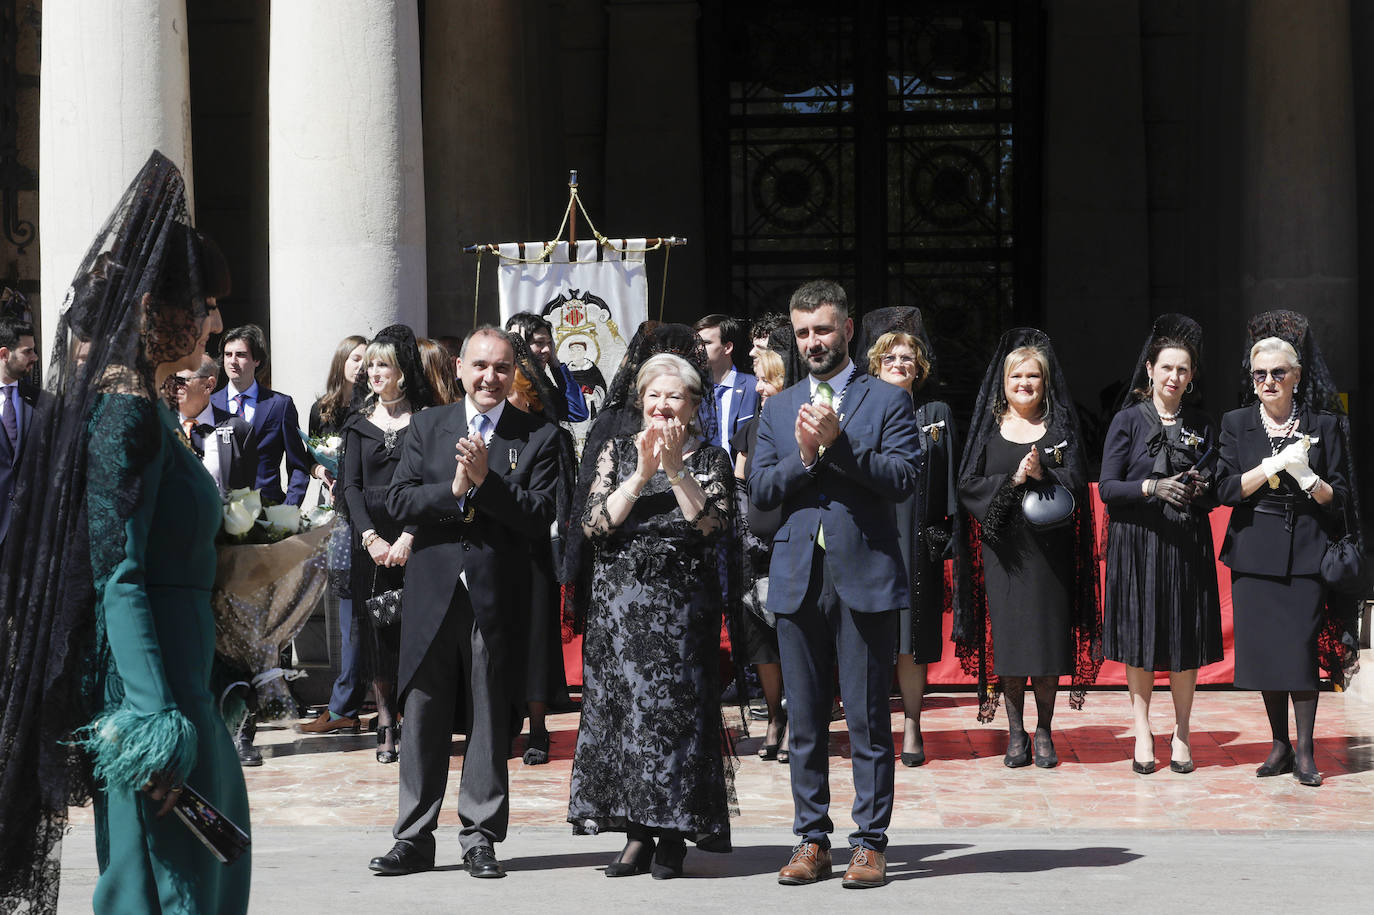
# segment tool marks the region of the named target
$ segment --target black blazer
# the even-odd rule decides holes
[[[1330,505],[1324,507],[1301,492],[1286,471],[1279,474],[1280,488],[1272,491],[1266,483],[1248,497],[1241,497],[1241,476],[1271,454],[1270,441],[1260,419],[1258,406],[1252,405],[1224,414],[1221,427],[1217,495],[1223,504],[1234,506],[1220,558],[1235,572],[1273,576],[1318,575],[1321,561],[1330,539],[1342,533],[1341,510],[1350,497],[1344,446],[1336,416],[1303,407],[1297,432],[1315,437],[1308,454],[1310,467],[1334,489],[1335,497]],[[1285,516],[1255,510],[1255,505],[1270,494],[1291,498],[1294,511],[1290,532]]]
[[[258,464],[257,436],[252,424],[242,418],[212,405],[212,411],[215,423],[214,444],[218,451],[221,478],[219,482],[222,495],[232,489],[251,488],[255,486]],[[206,448],[212,444],[207,440]]]
[[[397,522],[417,526],[412,555],[406,566],[397,690],[403,693],[446,616],[463,572],[478,626],[499,668],[507,670],[513,688],[522,681],[520,652],[505,652],[504,644],[528,618],[529,557],[532,546],[546,548],[555,510],[558,463],[555,439],[559,427],[507,405],[488,444],[490,472],[464,509],[452,492],[457,440],[467,435],[466,400],[422,411],[413,417],[385,503]]]

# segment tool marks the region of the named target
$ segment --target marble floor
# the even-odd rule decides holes
[[[1289,776],[1257,780],[1253,772],[1269,749],[1268,727],[1258,694],[1228,691],[1200,691],[1194,707],[1192,748],[1197,770],[1181,776],[1167,770],[1172,711],[1167,693],[1156,692],[1152,716],[1161,771],[1146,777],[1131,773],[1128,699],[1123,691],[1091,692],[1083,711],[1070,711],[1062,696],[1053,734],[1062,765],[1052,770],[1004,768],[1004,718],[987,726],[976,724],[974,696],[967,692],[928,695],[923,720],[928,763],[920,768],[897,767],[894,830],[993,828],[1047,830],[1199,830],[1212,832],[1374,830],[1374,705],[1339,694],[1324,694],[1318,714],[1317,763],[1327,782],[1321,789],[1304,788]],[[266,765],[246,771],[254,826],[336,826],[389,828],[395,816],[398,770],[374,761],[375,735],[302,736],[287,728],[266,728],[258,734]],[[578,715],[551,715],[552,759],[548,765],[528,767],[517,757],[510,759],[512,827],[559,826],[564,820]],[[753,737],[740,740],[741,763],[735,779],[741,811],[736,827],[789,827],[792,817],[787,767],[754,757],[764,724],[751,722]],[[832,808],[838,833],[846,833],[852,793],[846,728],[841,720],[831,727]],[[462,738],[455,737],[451,765],[455,786],[462,763]],[[74,825],[91,822],[87,808],[71,811]],[[899,702],[893,701],[893,724],[899,736],[902,720]],[[451,802],[441,815],[444,825],[457,824]]]

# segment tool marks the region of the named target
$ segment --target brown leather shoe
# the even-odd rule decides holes
[[[296,732],[310,734],[321,734],[344,730],[355,733],[359,732],[359,720],[354,717],[343,717],[331,719],[330,714],[326,709],[317,719],[305,724],[299,724],[294,727]]]
[[[842,879],[842,886],[846,888],[871,888],[885,886],[885,875],[886,863],[884,854],[857,845],[853,849],[849,866]]]
[[[831,849],[822,847],[817,842],[801,841],[794,849],[790,861],[779,872],[778,882],[783,885],[807,885],[830,877],[832,873]]]

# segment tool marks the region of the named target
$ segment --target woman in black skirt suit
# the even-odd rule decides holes
[[[946,603],[943,560],[950,545],[953,520],[958,515],[956,471],[957,439],[952,409],[935,395],[933,349],[925,332],[919,309],[907,306],[883,308],[864,316],[862,352],[867,354],[869,373],[908,392],[920,430],[921,464],[915,493],[897,506],[900,539],[908,574],[908,608],[901,610],[897,677],[904,707],[904,730],[900,758],[905,767],[921,766],[926,760],[920,722],[929,664],[941,660],[943,643],[942,620]]]
[[[1213,505],[1205,472],[1194,469],[1215,443],[1212,421],[1199,409],[1183,402],[1199,369],[1201,328],[1187,316],[1172,314],[1159,317],[1141,355],[1127,399],[1130,404],[1116,414],[1107,433],[1099,484],[1100,495],[1109,512],[1103,640],[1105,657],[1125,664],[1134,721],[1133,772],[1144,775],[1156,771],[1149,713],[1155,670],[1168,670],[1176,723],[1171,742],[1170,770],[1183,775],[1194,770],[1190,745],[1190,715],[1199,667],[1223,659],[1223,650],[1214,553],[1208,514]]]
[[[396,468],[412,415],[433,402],[413,332],[405,325],[393,325],[380,332],[368,346],[365,357],[366,388],[355,385],[357,408],[344,423],[340,477],[343,502],[355,536],[350,576],[358,629],[364,645],[364,656],[370,668],[377,709],[378,763],[397,762],[397,700],[395,685],[399,648],[399,624],[381,630],[373,625],[365,603],[370,598],[404,586],[404,567],[410,556],[415,526],[403,527],[393,520],[385,505],[385,494]]]
[[[971,516],[969,561],[960,574],[960,601],[955,614],[955,641],[964,669],[979,676],[982,721],[992,720],[999,690],[1006,698],[1009,739],[1004,762],[1009,768],[1031,764],[1047,769],[1059,764],[1050,731],[1060,676],[1073,675],[1071,706],[1081,708],[1085,687],[1095,679],[1101,662],[1100,615],[1095,586],[1096,569],[1082,440],[1069,390],[1047,336],[1034,328],[1017,328],[1005,334],[984,378],[959,472],[959,499]],[[1077,508],[1067,525],[1047,530],[1033,528],[1026,520],[1021,504],[1029,487],[1058,482],[1073,494]],[[1038,718],[1032,742],[1023,722],[1025,683],[1029,676],[1035,694]]]
[[[1352,498],[1346,435],[1339,417],[1321,408],[1330,404],[1323,384],[1308,379],[1306,361],[1319,362],[1314,377],[1328,374],[1301,315],[1290,312],[1272,312],[1252,320],[1248,363],[1256,402],[1223,416],[1220,440],[1221,465],[1217,487],[1221,502],[1234,506],[1221,557],[1231,570],[1235,633],[1235,684],[1239,689],[1261,689],[1273,736],[1271,751],[1256,773],[1261,778],[1291,771],[1300,784],[1317,787],[1323,781],[1315,765],[1313,741],[1319,686],[1319,643],[1326,625],[1329,596],[1319,570],[1328,543],[1341,535],[1342,509]],[[1297,745],[1289,740],[1287,706],[1290,696],[1297,728]]]

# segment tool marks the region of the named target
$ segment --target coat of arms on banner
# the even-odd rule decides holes
[[[572,430],[579,454],[588,429],[606,398],[608,383],[623,358],[627,345],[607,303],[591,292],[568,289],[546,304],[541,312],[553,326],[558,360],[569,368],[583,391],[589,410],[589,418],[586,422],[573,424]]]

